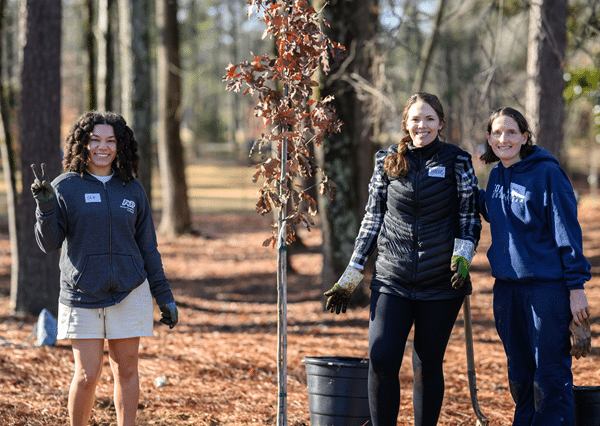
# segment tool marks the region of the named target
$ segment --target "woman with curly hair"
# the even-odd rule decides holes
[[[115,382],[114,395],[118,426],[134,426],[139,396],[138,351],[140,337],[153,335],[153,296],[162,312],[161,322],[173,328],[178,320],[178,312],[169,283],[164,274],[149,203],[143,187],[135,177],[139,165],[138,148],[133,132],[118,113],[87,112],[75,121],[67,137],[63,165],[67,172],[50,182],[46,180],[44,163],[41,178],[36,177],[31,189],[37,205],[35,232],[38,245],[46,253],[61,249],[60,268],[61,272],[58,323],[58,339],[71,339],[75,363],[75,371],[69,394],[68,408],[71,426],[86,426],[91,413],[95,397],[95,391],[103,366],[104,339],[108,339],[109,359]]]
[[[131,181],[137,173],[139,164],[138,145],[132,130],[127,125],[123,117],[117,113],[108,112],[103,114],[98,112],[87,112],[75,121],[66,140],[66,144],[63,163],[64,170],[82,173],[89,171],[89,167],[96,167],[95,161],[91,161],[90,152],[91,147],[89,143],[95,126],[111,126],[116,140],[116,153],[112,157],[111,168],[117,170],[121,179],[125,182]]]

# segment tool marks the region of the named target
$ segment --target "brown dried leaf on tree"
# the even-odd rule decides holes
[[[263,118],[265,126],[271,131],[262,135],[256,146],[277,146],[276,159],[268,158],[259,166],[253,180],[264,179],[256,209],[263,216],[273,208],[286,208],[288,217],[298,220],[309,230],[314,223],[310,217],[316,212],[316,203],[303,189],[292,184],[296,178],[308,179],[320,172],[310,154],[309,144],[320,145],[326,133],[339,132],[342,123],[335,119],[335,109],[328,103],[334,98],[314,99],[313,89],[319,85],[314,76],[320,68],[328,74],[330,61],[342,60],[345,48],[327,37],[322,30],[321,18],[308,1],[248,0],[249,14],[262,11],[260,19],[266,26],[265,35],[274,38],[279,57],[255,56],[252,61],[228,66],[223,80],[228,82],[227,89],[239,92],[242,86],[247,86],[244,94],[257,95],[258,100],[254,110],[255,115]],[[319,186],[321,193],[328,192],[331,196],[334,185],[325,176]],[[287,221],[286,241],[294,241],[293,229]],[[287,206],[286,200],[293,200],[293,206]],[[274,226],[273,239],[279,231]],[[285,153],[281,153],[284,143],[287,148]],[[271,244],[272,238],[264,243]]]

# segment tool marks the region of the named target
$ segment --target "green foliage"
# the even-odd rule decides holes
[[[502,0],[503,8],[503,12],[506,17],[511,17],[516,16],[523,12],[523,10],[528,9],[529,5],[525,3],[521,0]],[[499,10],[500,6],[500,1],[496,0],[495,5],[495,9]]]
[[[330,69],[330,58],[339,59],[343,55],[344,47],[329,39],[322,31],[320,17],[308,1],[248,0],[250,15],[256,10],[262,12],[260,19],[266,26],[265,33],[275,40],[278,56],[262,55],[236,65],[228,65],[223,81],[228,81],[227,89],[238,93],[245,86],[244,95],[248,94],[258,97],[258,102],[254,109],[255,116],[262,118],[268,130],[255,144],[256,148],[277,147],[276,155],[257,165],[254,180],[264,179],[255,210],[263,216],[275,209],[285,212],[286,244],[294,241],[293,225],[301,223],[308,229],[314,223],[312,218],[316,213],[316,203],[304,187],[295,184],[295,178],[308,179],[320,171],[311,155],[311,144],[320,145],[326,133],[337,133],[343,123],[335,119],[334,109],[329,103],[334,98],[314,99],[313,89],[319,85],[313,78],[320,68],[327,74]],[[325,176],[319,184],[320,193],[332,195],[333,183]],[[275,246],[278,241],[278,225],[273,225],[273,236],[264,242]]]
[[[567,16],[567,35],[571,49],[575,50],[585,48],[586,44],[598,38],[600,34],[600,4],[597,2],[590,2],[587,0],[573,0],[569,2],[569,12]]]
[[[566,84],[565,83],[564,95],[565,101],[569,102],[581,96],[586,96],[592,98],[592,99],[598,97],[598,85],[600,78],[600,71],[596,68],[578,68],[565,73],[564,77]]]
[[[563,75],[566,83],[563,96],[567,102],[585,101],[593,106],[591,112],[587,112],[585,115],[590,122],[593,122],[591,128],[596,141],[600,143],[599,137],[600,133],[600,70],[596,68],[583,67],[568,71]],[[581,130],[583,131],[590,126],[580,126]],[[585,138],[584,134],[579,136]]]
[[[212,104],[208,104],[205,102],[198,102],[195,106],[196,122],[197,126],[195,131],[196,141],[225,142],[226,124],[223,119],[220,118],[218,111],[217,106]]]

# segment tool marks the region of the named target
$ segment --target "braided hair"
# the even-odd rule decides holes
[[[408,118],[408,112],[411,106],[418,101],[422,101],[428,104],[435,111],[442,126],[445,124],[443,108],[441,103],[437,96],[426,92],[417,92],[408,99],[403,110],[401,128],[406,134],[400,141],[398,145],[398,153],[386,157],[384,164],[384,170],[389,177],[396,178],[401,178],[405,177],[409,170],[409,164],[404,155],[407,152],[409,144],[412,140],[409,133],[407,124]]]
[[[63,162],[63,168],[68,171],[78,172],[82,175],[88,171],[89,151],[88,147],[91,133],[96,125],[112,125],[117,143],[117,153],[111,167],[117,170],[121,179],[125,182],[129,182],[137,175],[139,164],[138,145],[131,128],[127,126],[125,119],[119,114],[112,112],[105,112],[89,111],[80,116],[73,124],[66,139]]]

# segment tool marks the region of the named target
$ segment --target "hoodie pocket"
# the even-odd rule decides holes
[[[145,277],[142,258],[130,255],[113,254],[112,262],[113,274],[113,281],[112,290],[118,292],[124,292],[129,291],[136,287]]]
[[[135,256],[129,255],[112,255],[104,254],[102,255],[90,255],[86,257],[83,267],[75,269],[72,278],[75,288],[79,291],[85,294],[104,294],[112,292],[126,292],[131,290],[145,278],[143,274],[143,262],[140,258],[137,262]]]
[[[86,256],[82,267],[75,267],[72,276],[72,282],[77,290],[87,294],[96,294],[108,291],[110,284],[110,257],[107,253],[102,255],[90,255]]]

